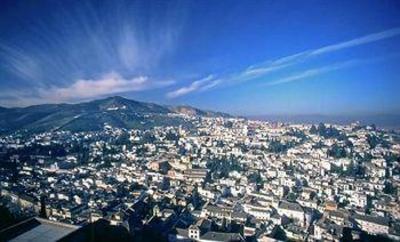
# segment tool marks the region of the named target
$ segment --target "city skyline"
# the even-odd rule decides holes
[[[122,1],[101,3],[96,1],[68,2],[41,1],[36,4],[16,1],[4,1],[0,18],[0,106],[10,107],[49,103],[74,103],[118,95],[143,101],[171,105],[187,104],[204,109],[220,111],[242,115],[284,114],[323,114],[327,115],[350,114],[400,114],[399,97],[396,92],[400,87],[396,70],[399,66],[400,6],[396,1],[375,2],[371,1],[337,2],[326,3],[309,1],[305,3],[261,1],[247,2],[172,2],[160,1],[142,2]]]

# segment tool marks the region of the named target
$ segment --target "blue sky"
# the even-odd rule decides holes
[[[383,113],[400,114],[400,80],[398,72],[400,68],[400,1],[238,1],[71,1],[28,1],[2,0],[0,11],[0,106],[22,106],[45,103],[76,102],[114,95],[164,104],[187,104],[202,108],[244,115],[283,114],[372,114]]]

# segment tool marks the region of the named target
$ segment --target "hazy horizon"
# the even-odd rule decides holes
[[[400,114],[392,113],[343,113],[330,114],[316,113],[278,113],[251,114],[229,113],[222,110],[206,109],[205,107],[204,111],[215,111],[229,114],[234,116],[247,118],[253,120],[257,120],[275,122],[280,122],[298,124],[304,123],[305,124],[311,124],[326,123],[343,125],[352,123],[359,122],[364,125],[369,125],[374,124],[381,128],[394,129],[400,129]],[[83,100],[80,102],[74,102],[52,103],[55,104],[66,104],[70,105],[90,102],[95,100],[89,99],[90,100]],[[126,98],[126,97],[116,95],[114,96],[103,97],[96,100],[106,99],[115,97]],[[200,108],[187,104],[175,105],[178,106],[190,106],[196,108]],[[149,102],[155,104],[167,106],[172,106],[159,103]],[[19,107],[7,107],[11,109]],[[139,102],[142,100],[134,100]],[[126,99],[133,100],[128,98]],[[23,108],[28,106],[24,106]]]

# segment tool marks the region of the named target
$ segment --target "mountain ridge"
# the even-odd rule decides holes
[[[200,109],[189,105],[178,105],[176,106],[169,106],[170,110],[171,110],[174,112],[190,115],[205,116],[217,116],[230,117],[231,115],[221,112],[217,112],[213,111]]]
[[[64,103],[60,104],[44,104],[13,108],[0,108],[0,133],[11,133],[16,131],[23,130],[30,132],[41,132],[58,130],[81,131],[93,131],[103,129],[105,124],[121,128],[147,128],[159,125],[189,124],[185,123],[184,119],[177,117],[173,117],[167,114],[186,114],[194,116],[230,116],[227,114],[203,110],[187,106],[184,109],[179,106],[168,106],[152,103],[142,102],[118,96],[113,96],[105,98],[73,104]]]

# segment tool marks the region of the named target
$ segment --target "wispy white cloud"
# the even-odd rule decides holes
[[[274,80],[260,84],[263,86],[270,86],[282,84],[296,81],[304,79],[321,75],[330,72],[342,69],[360,65],[378,62],[387,59],[398,58],[400,55],[399,53],[395,53],[384,57],[378,57],[366,59],[354,59],[342,62],[335,63],[328,65],[316,68],[309,69],[304,71],[293,74],[280,79]]]
[[[126,78],[115,72],[111,72],[98,79],[86,79],[78,80],[69,86],[63,87],[52,86],[48,88],[40,88],[29,90],[5,90],[4,92],[0,92],[0,96],[4,96],[3,100],[0,100],[2,104],[7,106],[20,105],[24,106],[27,105],[47,103],[51,102],[52,103],[71,102],[90,99],[97,97],[129,92],[136,92],[148,90],[165,87],[174,84],[174,81],[167,80],[165,81],[156,81],[152,80],[147,76],[138,76],[131,78]]]
[[[140,91],[163,87],[173,84],[173,81],[152,81],[146,76],[138,76],[130,79],[126,79],[116,72],[112,72],[98,79],[78,80],[70,86],[64,87],[52,87],[48,89],[40,89],[39,94],[43,99],[55,102],[86,99],[106,95],[110,95],[119,93]]]
[[[210,75],[202,79],[194,81],[190,85],[179,88],[173,91],[168,92],[167,95],[168,98],[174,98],[189,94],[190,93],[197,91],[204,91],[209,89],[217,85],[219,81],[220,80],[214,79],[214,75]]]
[[[149,20],[151,28],[146,35],[141,32],[138,27],[129,23],[124,23],[120,31],[120,35],[116,44],[119,63],[128,70],[142,69],[147,70],[158,65],[164,58],[176,48],[182,27],[182,22],[176,22],[164,21],[162,26],[155,24],[155,20]]]
[[[384,31],[367,35],[347,41],[342,42],[335,44],[325,46],[320,48],[308,50],[284,57],[271,61],[248,67],[248,68],[236,75],[236,79],[242,80],[247,80],[254,79],[274,71],[280,70],[295,64],[301,63],[311,57],[322,55],[341,50],[343,49],[355,47],[378,41],[386,39],[400,35],[400,28],[395,28]]]
[[[348,41],[343,42],[336,44],[330,45],[314,50],[310,52],[310,55],[319,55],[344,49],[358,46],[378,41],[386,39],[400,35],[400,28],[394,28],[388,30],[376,33],[371,34]]]
[[[338,63],[334,64],[317,68],[311,69],[306,70],[280,79],[271,81],[266,83],[264,83],[261,85],[269,86],[282,84],[297,81],[303,79],[312,77],[320,75],[329,72],[337,70],[355,65],[358,62],[352,61],[348,61],[350,62]]]
[[[211,89],[215,87],[220,83],[221,83],[221,79],[215,79],[213,80],[199,88],[199,91],[205,91]]]
[[[367,35],[347,41],[325,46],[320,48],[307,50],[287,56],[250,66],[239,72],[227,74],[218,78],[219,79],[209,86],[215,87],[222,84],[231,85],[263,77],[273,72],[280,71],[291,66],[299,64],[309,59],[309,58],[327,54],[345,49],[359,46],[394,37],[400,35],[400,28],[395,28]],[[346,61],[340,64],[334,64],[320,68],[311,69],[274,81],[266,83],[265,85],[275,85],[290,82],[301,79],[344,68],[345,67],[363,63],[363,61],[353,61]],[[203,85],[203,80],[192,82],[189,86],[183,87],[167,94],[168,98],[172,98],[185,95],[194,92],[199,91]]]
[[[31,56],[26,54],[23,49],[17,48],[19,47],[6,45],[0,43],[0,56],[7,56],[7,61],[3,64],[4,69],[19,78],[27,80],[33,80],[39,78],[41,73],[40,68],[38,64],[36,59]]]
[[[20,95],[7,103],[11,103],[17,100],[24,100],[28,103],[39,101],[43,103],[58,101],[73,101],[82,97],[95,98],[97,94],[102,95],[111,95],[117,91],[121,92],[138,91],[142,89],[165,86],[166,82],[160,83],[151,80],[146,76],[159,76],[164,73],[160,67],[174,52],[179,45],[181,34],[185,26],[187,14],[184,10],[190,5],[182,2],[167,2],[149,6],[143,2],[121,1],[117,3],[104,2],[102,7],[88,3],[67,8],[61,4],[54,4],[57,14],[50,13],[43,15],[35,15],[34,20],[29,17],[20,21],[26,34],[17,38],[0,38],[0,45],[0,96],[4,101],[7,97]],[[105,77],[97,79],[89,79],[88,77],[97,76],[102,73],[108,73],[113,70],[117,71],[121,76],[117,77]],[[80,85],[93,88],[88,93],[80,92]],[[30,100],[32,96],[42,97],[44,100]],[[158,14],[158,8],[162,8],[162,14]],[[136,77],[130,80],[123,77]],[[113,87],[101,89],[109,85]],[[46,91],[54,93],[46,95]],[[34,24],[23,25],[25,22]],[[16,106],[21,103],[15,102]]]

